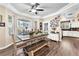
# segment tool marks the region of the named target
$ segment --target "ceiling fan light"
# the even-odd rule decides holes
[[[34,9],[32,9],[32,12],[36,12],[36,10]]]

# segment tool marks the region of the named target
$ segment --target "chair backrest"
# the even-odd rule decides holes
[[[0,56],[16,56],[17,54],[17,48],[15,40],[15,35],[12,34],[12,38],[13,42],[12,40],[13,44],[10,45],[5,48],[1,49],[0,52]]]
[[[0,50],[0,56],[13,56],[14,54],[14,46],[12,45],[9,46]]]

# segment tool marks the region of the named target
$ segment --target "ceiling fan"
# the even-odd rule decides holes
[[[40,8],[37,7],[41,4],[37,3],[35,3],[29,6],[31,6],[31,9],[29,9],[29,12],[34,12],[37,16],[38,12],[39,11],[44,11],[44,9]]]

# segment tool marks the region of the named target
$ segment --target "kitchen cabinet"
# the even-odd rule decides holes
[[[48,36],[49,39],[56,41],[60,41],[60,38],[59,33],[50,33]]]
[[[63,36],[67,36],[74,37],[79,37],[79,32],[77,31],[63,31]]]

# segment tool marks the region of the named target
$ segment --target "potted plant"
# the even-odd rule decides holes
[[[32,31],[29,33],[30,37],[31,38],[32,38],[34,34],[34,31]]]
[[[36,35],[41,35],[39,34],[43,32],[38,30],[36,33]]]

